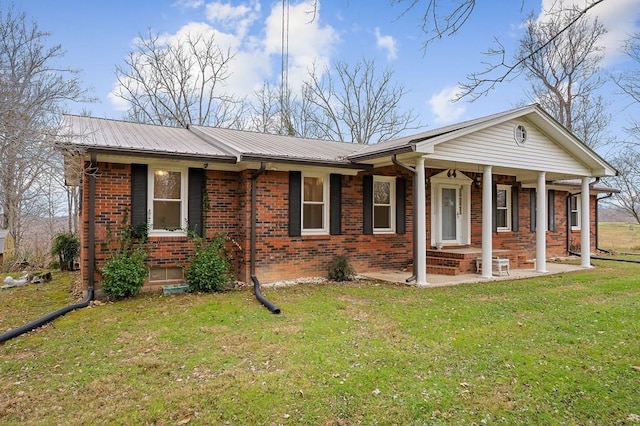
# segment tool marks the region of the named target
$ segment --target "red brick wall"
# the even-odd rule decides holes
[[[353,176],[342,176],[342,236],[321,235],[288,237],[289,174],[284,171],[266,171],[257,178],[257,222],[256,273],[262,282],[312,276],[326,276],[329,262],[336,255],[347,255],[357,271],[405,268],[412,258],[413,206],[413,176],[407,170],[393,166],[376,170],[375,175],[403,176],[406,180],[406,234],[385,234],[363,235],[363,173]],[[237,280],[250,282],[250,177],[253,171],[233,172],[206,170],[205,223],[203,228],[208,239],[222,232],[228,236],[227,247],[232,254]],[[131,202],[130,198],[131,168],[129,164],[98,163],[96,182],[96,285],[100,280],[99,269],[117,246],[117,232],[127,224]],[[530,230],[530,190],[519,188],[519,231],[493,233],[493,247],[514,250],[516,263],[535,257],[535,233]],[[193,253],[192,243],[185,237],[150,237],[148,265],[152,267],[185,267]],[[556,232],[547,232],[547,257],[566,256],[566,192],[555,191]],[[81,268],[83,280],[87,283],[88,178],[84,178],[82,209]],[[471,187],[472,209],[471,246],[481,247],[481,188]],[[497,183],[516,185],[514,177],[497,175],[493,177]],[[430,185],[427,189],[427,237],[430,242]],[[571,240],[579,244],[580,232],[572,232]],[[431,176],[441,171],[429,169],[426,176]],[[594,215],[595,202],[592,196],[592,222]],[[592,228],[592,243],[595,244],[595,228]],[[468,177],[475,178],[474,173],[468,173]]]

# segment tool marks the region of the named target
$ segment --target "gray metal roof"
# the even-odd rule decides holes
[[[350,143],[338,142],[279,135],[267,134],[255,132],[199,126],[190,126],[189,129],[216,144],[222,145],[238,154],[241,159],[275,159],[307,162],[311,161],[328,163],[349,164],[347,156],[361,149],[361,145]]]
[[[582,184],[580,179],[564,179],[562,180],[556,180],[552,182],[553,185],[570,187],[571,188],[580,189]],[[600,193],[620,193],[619,189],[609,187],[605,185],[601,185],[596,181],[590,185],[592,191]]]
[[[185,129],[90,117],[71,115],[63,115],[68,139],[60,145],[71,147],[84,148],[91,151],[127,153],[140,155],[149,154],[163,154],[177,156],[217,159],[235,162],[236,157],[231,153],[211,144]]]

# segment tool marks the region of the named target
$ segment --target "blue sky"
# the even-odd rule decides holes
[[[452,103],[448,101],[468,73],[482,70],[483,54],[496,38],[511,52],[521,32],[521,26],[529,11],[538,15],[555,0],[485,0],[478,2],[471,17],[458,34],[435,42],[424,52],[422,46],[425,36],[420,29],[421,17],[416,10],[401,16],[407,1],[391,7],[391,1],[322,0],[315,20],[310,23],[310,3],[292,0],[290,4],[289,45],[290,81],[292,86],[298,85],[312,61],[322,64],[338,60],[375,59],[377,67],[394,69],[396,81],[409,89],[403,106],[414,109],[425,128],[431,128],[508,109],[528,100],[524,92],[527,84],[522,78],[502,85],[477,101]],[[98,117],[123,118],[122,106],[110,93],[114,90],[116,65],[123,65],[136,37],[150,29],[169,37],[189,31],[214,32],[218,41],[236,53],[231,78],[226,89],[236,94],[249,94],[265,81],[277,82],[280,70],[281,1],[137,0],[88,1],[84,0],[24,0],[16,2],[15,7],[37,23],[40,29],[51,33],[49,42],[61,44],[66,52],[64,64],[81,70],[81,79],[99,101],[95,104],[70,106],[71,111],[77,113],[85,109]],[[640,0],[606,0],[592,10],[607,27],[605,71],[621,70],[633,66],[619,51],[621,42],[640,27]],[[628,102],[614,94],[616,88],[610,84],[605,88],[615,119],[612,131],[619,134],[629,117],[638,113],[638,108],[628,107]]]

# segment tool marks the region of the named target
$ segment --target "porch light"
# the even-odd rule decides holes
[[[455,178],[457,177],[457,173],[455,169],[451,170],[450,168],[447,173],[447,177],[450,178]]]

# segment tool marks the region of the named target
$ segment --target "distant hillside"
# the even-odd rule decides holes
[[[598,218],[599,222],[617,222],[632,223],[636,223],[635,218],[628,212],[624,210],[617,206],[611,205],[605,205],[607,206],[600,205],[598,212]]]

